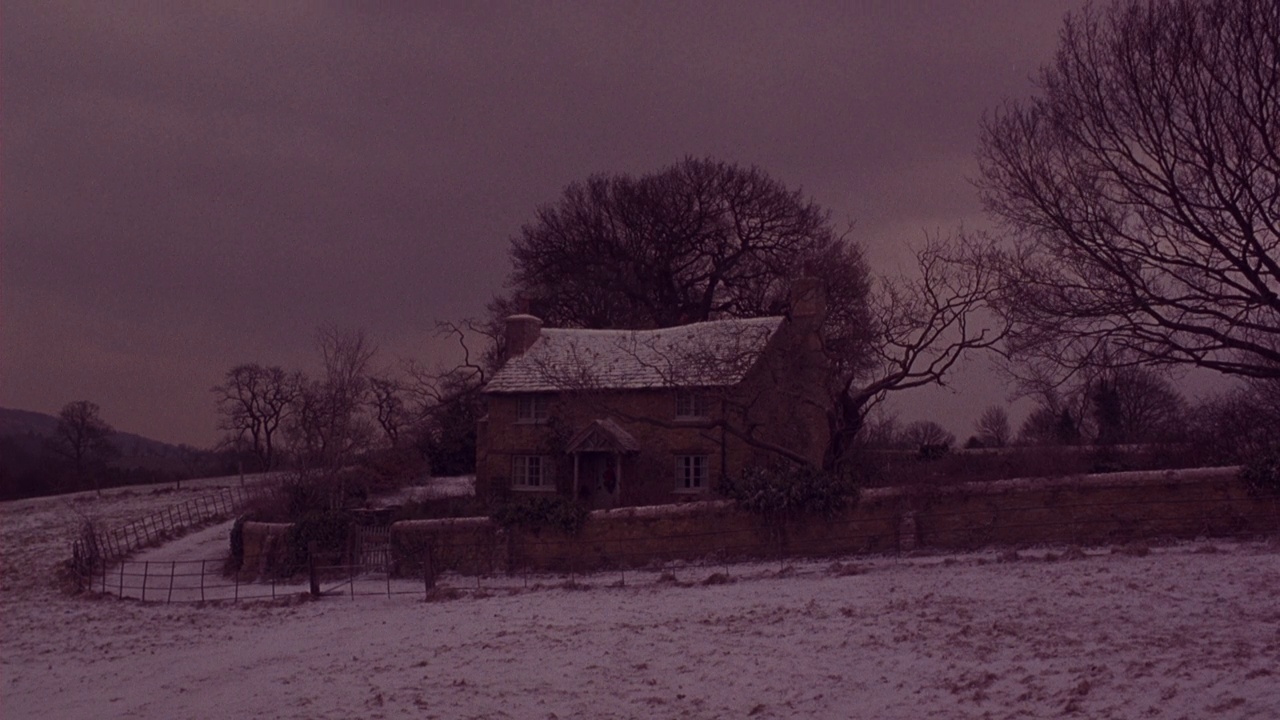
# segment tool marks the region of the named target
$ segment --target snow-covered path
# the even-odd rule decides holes
[[[985,717],[1276,718],[1280,706],[1280,542],[1188,542],[1130,554],[1101,548],[1064,560],[1062,547],[1028,552],[845,559],[842,564],[808,563],[782,573],[776,564],[731,566],[729,583],[701,583],[721,568],[686,568],[677,574],[689,584],[651,583],[488,593],[429,603],[411,596],[200,606],[66,598],[44,584],[28,584],[8,567],[10,543],[42,543],[37,516],[63,510],[25,501],[18,519],[11,504],[1,505],[6,567],[0,606],[4,621],[0,717],[8,718],[345,718],[352,717],[531,718],[752,717],[771,718],[981,718]]]

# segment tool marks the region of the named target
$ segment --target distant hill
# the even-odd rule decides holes
[[[0,408],[0,437],[9,436],[16,436],[44,438],[53,436],[58,422],[57,417],[42,413],[18,409]],[[151,439],[137,434],[125,432],[116,432],[111,435],[111,441],[120,449],[123,458],[156,458],[179,457],[182,452],[178,446]]]
[[[109,461],[105,468],[93,474],[92,485],[87,478],[77,478],[69,473],[64,462],[51,453],[46,440],[55,435],[58,419],[43,413],[0,407],[0,500],[122,485],[167,482],[183,478],[228,474],[228,467],[234,468],[234,461],[212,451],[174,445],[126,432],[114,432],[109,438],[120,451],[120,456]]]
[[[0,408],[0,436],[11,435],[30,435],[45,436],[52,435],[57,423],[57,418],[43,413],[14,409]]]

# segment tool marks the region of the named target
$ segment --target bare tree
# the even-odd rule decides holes
[[[1074,414],[1071,409],[1052,400],[1046,400],[1032,410],[1019,429],[1018,442],[1025,445],[1074,445],[1079,443],[1081,439],[1078,416]]]
[[[567,187],[558,203],[538,208],[535,219],[512,240],[511,255],[514,269],[508,283],[513,294],[497,297],[490,307],[495,320],[517,312],[534,312],[552,327],[652,329],[726,317],[753,317],[782,313],[791,281],[804,275],[822,278],[830,296],[826,334],[831,345],[840,342],[847,357],[858,357],[865,348],[869,273],[860,249],[832,230],[828,212],[798,192],[789,190],[760,170],[717,161],[690,158],[645,177],[599,175]]]
[[[403,383],[395,378],[384,376],[374,376],[369,378],[369,389],[370,405],[377,423],[381,429],[388,445],[393,448],[401,447],[412,427],[415,420],[413,412],[409,408]]]
[[[863,421],[862,428],[857,437],[859,447],[880,450],[890,449],[895,447],[901,435],[902,429],[900,421],[897,415],[888,411],[884,405],[877,405],[868,411]]]
[[[1004,447],[1009,444],[1012,437],[1012,432],[1008,412],[1003,406],[993,405],[985,409],[979,418],[975,426],[978,438],[985,447]]]
[[[990,310],[990,304],[1001,290],[991,262],[990,244],[984,237],[959,234],[950,238],[930,237],[917,255],[917,274],[913,277],[882,279],[873,292],[870,341],[871,362],[859,364],[835,362],[829,419],[831,442],[826,463],[831,468],[847,462],[867,413],[890,393],[931,385],[944,385],[947,373],[967,352],[994,349],[1004,340],[1008,326]]]
[[[105,462],[119,455],[119,450],[109,439],[114,430],[110,425],[101,419],[99,405],[89,401],[75,401],[64,405],[59,413],[58,420],[50,446],[54,452],[67,460],[74,470],[78,485],[82,485],[92,470],[95,491],[101,495],[101,470]]]
[[[1261,380],[1251,379],[1236,387],[1200,402],[1190,410],[1190,436],[1209,462],[1232,464],[1242,462],[1280,443],[1280,380],[1272,379]]]
[[[1185,427],[1184,419],[1187,410],[1185,401],[1168,380],[1150,369],[1129,365],[1106,369],[1093,375],[1081,389],[1091,410],[1093,425],[1087,431],[1096,444],[1119,444],[1170,441],[1183,436]]]
[[[258,461],[261,470],[270,471],[276,467],[278,432],[290,414],[301,388],[300,375],[286,371],[279,366],[262,366],[255,362],[234,367],[226,373],[223,384],[213,387],[220,418],[219,428],[229,433],[232,443],[237,446],[247,446]]]
[[[986,119],[981,138],[981,186],[986,208],[1007,224],[1012,244],[999,265],[1005,279],[1001,310],[1013,324],[1009,350],[1044,373],[1061,374],[1094,364],[1104,346],[1140,363],[1195,365],[1245,377],[1280,377],[1280,4],[1270,0],[1174,0],[1155,2],[1128,0],[1101,10],[1091,6],[1065,20],[1056,60],[1039,73],[1037,97],[1004,106]]]
[[[316,333],[316,344],[323,363],[324,375],[319,379],[302,378],[290,418],[289,432],[303,468],[320,468],[335,472],[349,463],[372,442],[374,430],[364,411],[368,403],[370,390],[369,369],[377,350],[363,330],[344,330],[332,327],[322,327]]]
[[[910,447],[919,449],[929,447],[949,447],[955,443],[955,436],[933,421],[914,421],[905,426],[900,434],[899,440]]]

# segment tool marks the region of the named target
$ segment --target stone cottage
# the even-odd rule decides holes
[[[519,314],[506,319],[506,361],[483,390],[489,410],[478,426],[476,484],[480,497],[557,493],[577,498],[592,508],[658,504],[705,498],[725,477],[737,475],[752,464],[773,461],[786,454],[820,463],[828,438],[825,397],[828,368],[818,332],[826,307],[818,282],[806,279],[795,284],[785,316],[719,320],[644,331],[543,328],[539,318]]]

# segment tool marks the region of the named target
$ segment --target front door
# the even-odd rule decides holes
[[[616,507],[618,503],[619,488],[617,472],[616,456],[611,453],[585,453],[581,455],[580,464],[581,478],[584,484],[591,489],[590,502],[593,509],[606,509]]]

